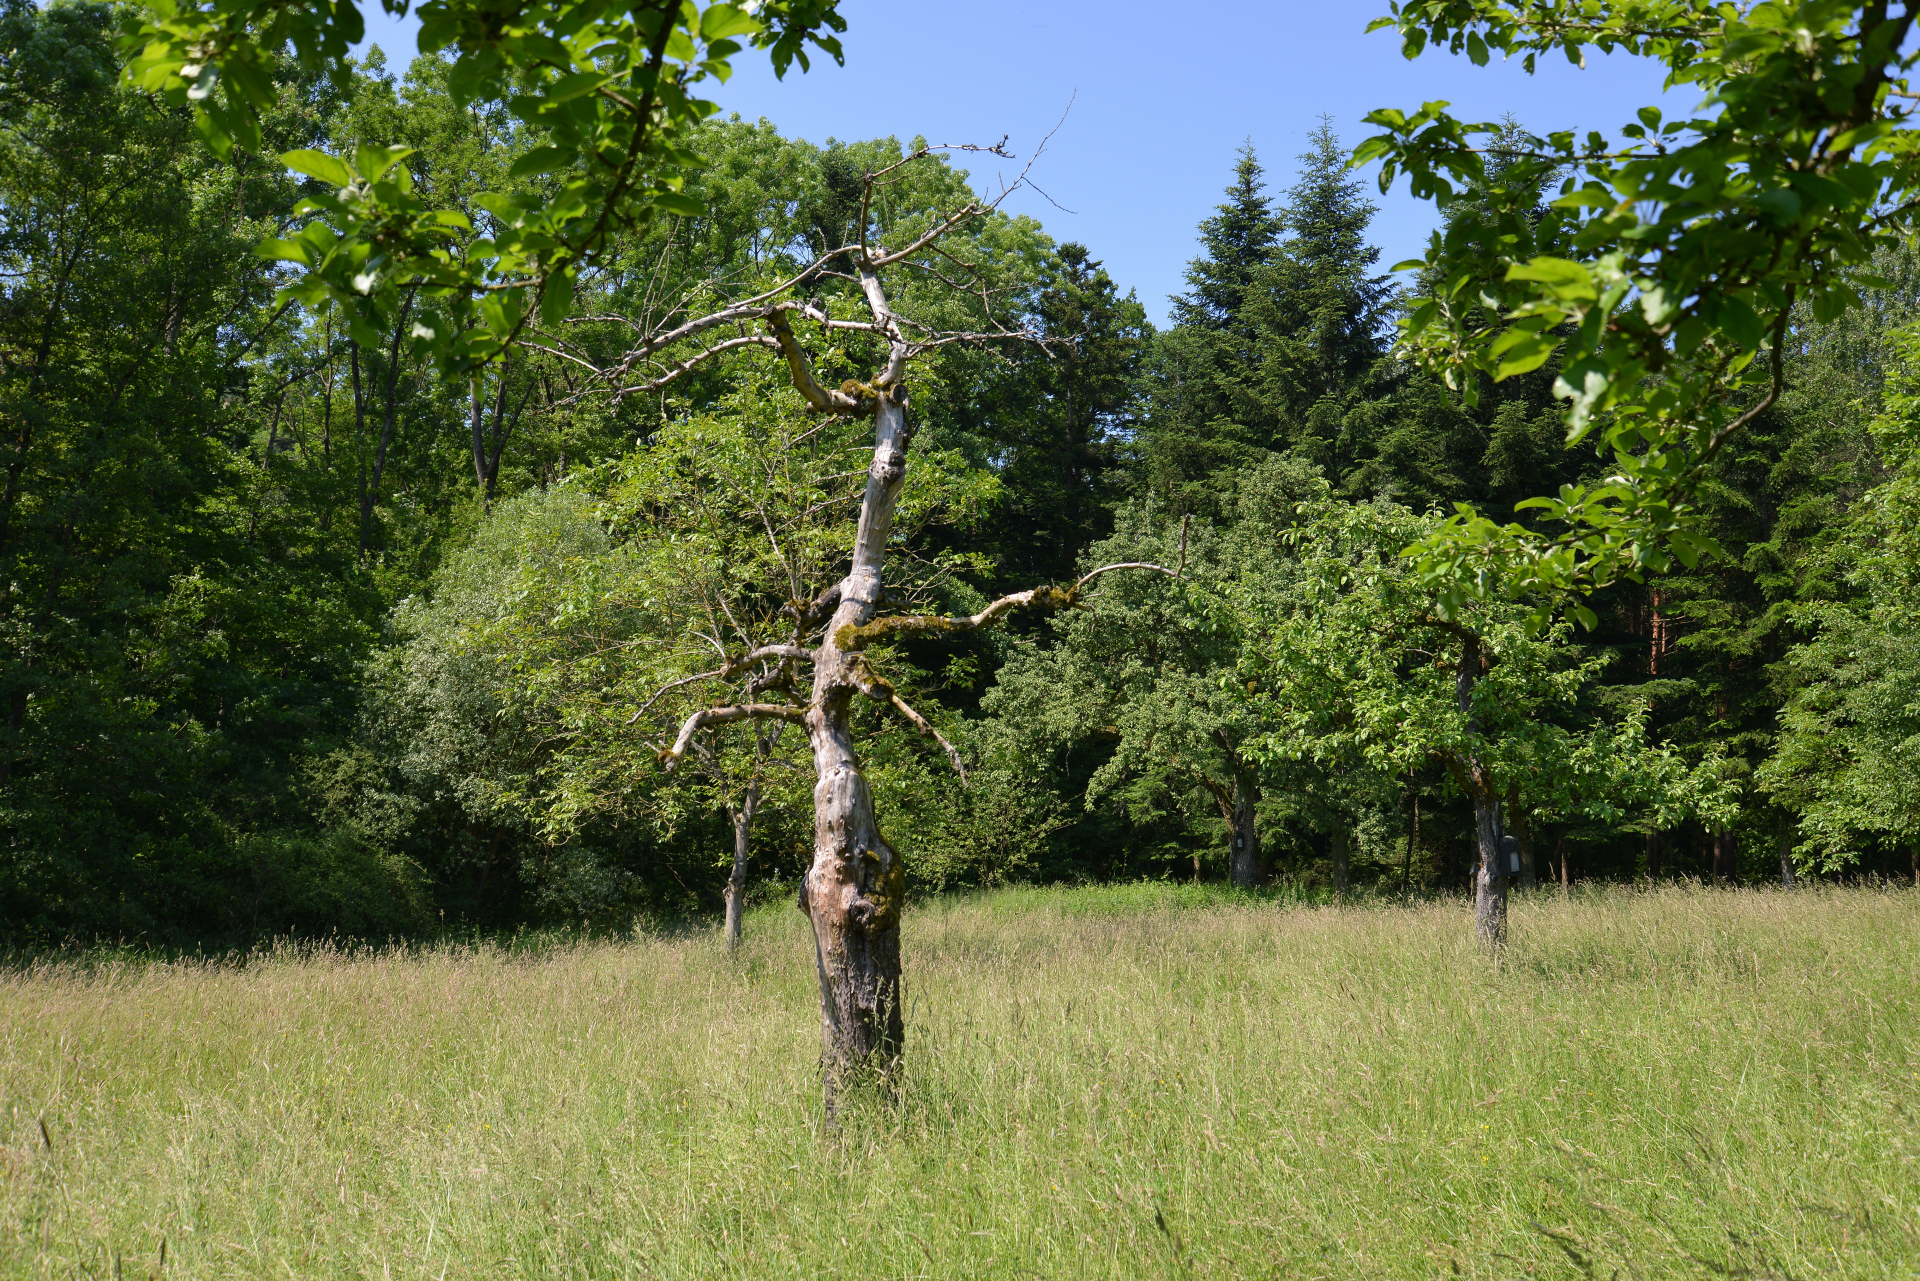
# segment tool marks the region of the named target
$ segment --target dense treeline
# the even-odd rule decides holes
[[[288,70],[261,149],[213,160],[184,111],[120,83],[108,5],[9,3],[0,17],[0,452],[0,706],[0,928],[17,945],[76,937],[231,943],[289,931],[376,935],[713,912],[730,878],[789,885],[811,857],[807,747],[792,729],[716,728],[671,775],[654,758],[699,696],[675,682],[780,632],[782,613],[843,572],[871,432],[860,420],[808,418],[773,353],[751,337],[669,383],[687,348],[635,349],[631,339],[738,300],[856,238],[909,238],[967,199],[966,174],[936,158],[905,168],[867,209],[862,178],[909,151],[893,139],[814,146],[738,118],[702,127],[701,215],[633,225],[578,287],[576,310],[476,378],[453,382],[417,351],[406,306],[390,331],[275,295],[285,271],[255,254],[322,184],[287,172],[272,152],[402,139],[408,181],[485,229],[494,213],[470,200],[529,147],[503,103],[456,106],[434,57],[394,76],[376,54],[350,89]],[[1395,890],[1461,886],[1476,857],[1465,770],[1493,779],[1529,879],[1919,875],[1913,802],[1916,382],[1916,265],[1887,260],[1867,310],[1794,326],[1790,391],[1714,470],[1705,501],[1724,556],[1595,597],[1596,628],[1537,630],[1495,610],[1465,642],[1429,612],[1397,553],[1457,503],[1500,514],[1603,466],[1564,440],[1552,365],[1484,388],[1473,405],[1389,350],[1400,294],[1366,241],[1371,209],[1325,125],[1281,193],[1244,151],[1162,332],[1089,250],[1002,213],[970,223],[915,266],[901,308],[942,330],[1019,328],[1027,340],[944,346],[916,373],[914,459],[895,532],[899,607],[953,611],[1096,564],[1151,560],[1180,575],[1109,579],[1083,610],[875,650],[872,662],[926,709],[972,771],[961,787],[939,745],[876,706],[861,740],[884,820],[921,890],[1010,879],[1204,878]],[[858,330],[817,325],[807,339],[836,381],[870,367]],[[1473,753],[1462,746],[1463,643],[1486,655]],[[824,272],[813,284],[819,315],[844,318],[857,285]]]

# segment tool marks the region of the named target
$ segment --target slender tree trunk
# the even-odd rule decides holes
[[[1347,891],[1349,882],[1349,846],[1350,836],[1348,830],[1336,821],[1336,825],[1329,834],[1329,847],[1334,892],[1342,895]]]
[[[1263,872],[1259,839],[1256,824],[1256,809],[1259,798],[1258,787],[1250,773],[1236,771],[1234,802],[1231,821],[1231,850],[1230,873],[1233,886],[1242,889],[1252,888]]]
[[[1474,875],[1476,932],[1479,942],[1487,948],[1499,948],[1505,944],[1507,928],[1507,875],[1501,859],[1499,808],[1490,774],[1477,756],[1468,756],[1463,769],[1473,803],[1478,860]],[[1462,635],[1462,655],[1455,682],[1459,707],[1472,738],[1479,738],[1480,729],[1472,698],[1482,662],[1482,642],[1479,636],[1468,631]]]
[[[837,643],[843,630],[871,622],[881,595],[881,572],[910,439],[904,371],[898,369],[875,410],[876,439],[848,575],[838,584],[838,602],[814,659],[814,688],[805,720],[816,771],[814,859],[802,886],[801,905],[812,921],[822,1005],[823,1065],[829,1121],[841,1086],[855,1073],[868,1068],[887,1076],[896,1064],[905,1038],[901,1004],[900,919],[904,880],[900,857],[878,831],[871,793],[852,744],[849,721],[852,696],[866,683],[863,657]]]
[[[1507,906],[1507,877],[1501,856],[1501,834],[1498,804],[1483,792],[1475,795],[1473,803],[1478,860],[1475,877],[1475,916],[1477,937],[1483,946],[1498,948],[1506,942]]]
[[[1781,883],[1784,888],[1791,889],[1795,887],[1796,880],[1793,856],[1793,830],[1791,820],[1783,811],[1778,818],[1778,853]]]
[[[1558,835],[1556,849],[1558,859],[1560,888],[1564,894],[1570,890],[1570,875],[1568,842],[1564,829]]]
[[[733,812],[734,846],[734,861],[726,889],[725,924],[727,946],[730,952],[738,948],[741,938],[751,828],[758,802],[758,782],[749,782],[741,805]]]
[[[1646,874],[1649,884],[1657,884],[1661,878],[1661,852],[1662,844],[1660,832],[1650,829],[1646,836]]]
[[[370,478],[364,481],[360,501],[360,554],[363,559],[372,553],[372,517],[380,489],[396,422],[397,410],[397,383],[400,365],[398,353],[402,338],[407,329],[407,321],[413,297],[411,292],[403,303],[388,355],[384,414],[381,433],[373,458]],[[356,364],[356,400],[361,399]],[[366,477],[366,464],[363,457],[363,477]]]

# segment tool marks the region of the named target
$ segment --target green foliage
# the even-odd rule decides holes
[[[1800,817],[1800,856],[1813,870],[1835,870],[1856,862],[1862,838],[1911,844],[1920,833],[1915,789],[1920,741],[1919,641],[1914,626],[1920,583],[1914,570],[1920,559],[1920,414],[1920,332],[1908,327],[1891,336],[1894,359],[1883,415],[1874,423],[1874,435],[1892,475],[1861,498],[1826,557],[1851,589],[1847,599],[1809,603],[1800,618],[1815,634],[1788,654],[1787,665],[1798,686],[1781,712],[1781,732],[1774,752],[1759,770],[1759,784]]]
[[[702,163],[687,143],[716,106],[693,93],[705,81],[725,82],[744,44],[767,51],[781,74],[813,44],[837,59],[843,22],[831,0],[767,0],[749,7],[667,1],[614,11],[590,0],[545,8],[428,0],[419,7],[423,54],[447,53],[446,89],[456,103],[501,102],[528,132],[530,145],[508,168],[505,186],[472,197],[490,217],[481,237],[462,244],[456,233],[474,226],[462,210],[432,207],[414,191],[406,150],[363,138],[334,156],[310,148],[284,153],[282,162],[322,183],[294,212],[313,216],[292,236],[262,242],[261,254],[306,268],[284,296],[313,308],[328,300],[341,310],[355,339],[366,345],[407,318],[416,296],[425,300],[408,331],[417,354],[431,353],[447,372],[468,373],[504,354],[536,313],[549,326],[570,314],[578,272],[601,257],[620,228],[651,219],[699,214],[701,203],[684,192],[687,174]],[[276,104],[274,74],[280,57],[347,83],[346,51],[365,30],[355,0],[315,6],[276,0],[221,4],[159,0],[125,21],[126,81],[192,108],[199,131],[220,157],[263,147],[260,119]],[[405,0],[382,0],[391,12],[406,12]]]
[[[1323,491],[1296,507],[1296,523],[1282,535],[1291,552],[1265,581],[1250,584],[1244,595],[1251,636],[1233,682],[1243,683],[1262,733],[1248,745],[1251,756],[1270,763],[1310,762],[1351,795],[1387,794],[1430,764],[1439,764],[1464,795],[1483,787],[1515,817],[1538,822],[1590,822],[1615,829],[1633,820],[1660,829],[1694,816],[1725,822],[1733,801],[1715,763],[1691,769],[1671,749],[1649,743],[1643,706],[1612,722],[1597,714],[1590,697],[1607,659],[1570,648],[1565,624],[1544,636],[1532,632],[1522,611],[1510,606],[1443,621],[1423,613],[1424,593],[1397,550],[1430,529],[1433,521],[1384,503],[1366,505],[1332,502]],[[1479,670],[1469,672],[1465,696],[1461,687],[1460,623],[1470,627]]]
[[[1593,589],[1618,577],[1693,565],[1713,549],[1690,505],[1712,459],[1777,396],[1796,302],[1824,322],[1859,304],[1875,249],[1895,244],[1920,178],[1904,95],[1912,14],[1826,0],[1758,4],[1748,9],[1676,0],[1639,0],[1566,12],[1559,4],[1474,0],[1413,0],[1374,25],[1398,28],[1410,58],[1432,43],[1484,62],[1495,51],[1531,69],[1540,54],[1559,50],[1578,64],[1588,48],[1656,59],[1675,83],[1703,92],[1702,117],[1670,121],[1644,107],[1617,147],[1599,132],[1514,140],[1505,125],[1461,123],[1435,102],[1412,114],[1383,109],[1367,117],[1384,131],[1356,151],[1355,161],[1379,160],[1383,185],[1407,173],[1415,194],[1447,207],[1470,191],[1479,207],[1435,236],[1422,265],[1433,290],[1404,321],[1402,346],[1472,400],[1481,375],[1499,380],[1534,371],[1559,352],[1570,442],[1597,432],[1610,476],[1522,504],[1540,510],[1552,532],[1537,533],[1463,508],[1420,544],[1421,573],[1449,617],[1475,599]],[[1557,178],[1559,194],[1541,210],[1536,193]]]

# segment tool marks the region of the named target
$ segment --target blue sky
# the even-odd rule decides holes
[[[1465,117],[1491,120],[1510,112],[1529,129],[1600,128],[1610,134],[1642,105],[1662,101],[1655,65],[1618,56],[1597,58],[1584,71],[1557,59],[1530,78],[1515,64],[1481,67],[1437,51],[1407,62],[1392,32],[1364,33],[1387,0],[1192,0],[1176,6],[1113,0],[844,0],[846,66],[816,59],[812,72],[777,81],[760,57],[742,55],[735,78],[708,94],[727,111],[770,118],[785,134],[813,140],[925,135],[930,141],[994,143],[1005,133],[1022,161],[1073,104],[1031,176],[1064,211],[1033,192],[1018,192],[1005,207],[1034,215],[1058,239],[1085,242],[1124,289],[1134,288],[1158,324],[1196,249],[1195,227],[1220,200],[1242,141],[1252,140],[1277,195],[1289,185],[1307,134],[1325,113],[1349,148],[1369,134],[1361,117],[1379,107],[1417,108],[1424,100],[1446,99]],[[1435,220],[1430,206],[1411,199],[1404,180],[1384,198],[1372,232],[1385,266],[1417,254]],[[413,24],[387,18],[367,3],[369,36],[400,66],[414,53]],[[979,189],[995,191],[996,171],[1010,181],[1020,166],[991,159],[966,165]],[[1663,103],[1669,114],[1692,103]]]

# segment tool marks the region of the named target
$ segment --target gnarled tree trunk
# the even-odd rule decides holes
[[[899,928],[905,878],[899,857],[878,831],[870,790],[853,747],[849,725],[852,697],[873,683],[858,652],[841,646],[849,630],[872,622],[880,596],[882,565],[905,467],[908,438],[905,385],[896,381],[879,400],[875,413],[876,437],[850,570],[837,589],[838,601],[814,659],[814,687],[805,719],[816,770],[814,859],[802,885],[801,904],[812,922],[822,1007],[823,1058],[830,1114],[836,1091],[850,1072],[866,1066],[887,1074],[897,1061],[903,1038]]]
[[[949,231],[993,208],[971,203],[904,248],[889,251],[867,244],[864,209],[861,234],[774,290],[647,338],[604,376],[615,379],[674,340],[757,321],[767,324],[768,335],[727,337],[649,381],[622,388],[620,394],[655,391],[721,351],[750,346],[772,347],[784,356],[796,388],[816,412],[873,418],[875,435],[848,572],[811,603],[793,601],[793,643],[762,645],[724,661],[718,669],[673,681],[654,697],[699,680],[736,680],[753,672],[732,704],[702,708],[686,717],[673,744],[659,754],[667,769],[683,758],[699,731],[713,725],[770,719],[805,726],[814,763],[814,857],[800,888],[799,903],[812,925],[822,1013],[822,1061],[829,1123],[842,1088],[858,1073],[892,1074],[903,1043],[900,932],[904,879],[901,857],[879,832],[871,792],[852,742],[850,720],[855,693],[887,705],[944,749],[964,783],[966,770],[958,752],[867,663],[864,646],[897,635],[955,634],[991,626],[1019,607],[1059,610],[1074,605],[1090,581],[1117,569],[1148,569],[1175,576],[1165,567],[1132,562],[1095,568],[1069,587],[1044,586],[1002,597],[970,617],[880,615],[884,563],[911,440],[905,371],[917,355],[951,343],[1037,338],[1026,331],[943,332],[917,327],[910,341],[883,290],[879,272],[924,250]],[[832,331],[863,331],[886,343],[887,363],[870,384],[849,380],[836,389],[820,386],[788,320],[790,312]],[[843,256],[857,273],[872,321],[846,321],[802,300],[771,301]],[[814,681],[804,708],[789,700],[796,663],[812,663]],[[866,176],[864,199],[870,200],[876,179],[931,152],[925,146],[888,168]],[[776,701],[748,701],[767,691],[783,691]]]

